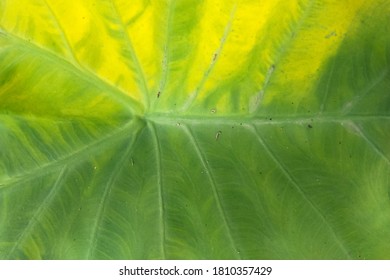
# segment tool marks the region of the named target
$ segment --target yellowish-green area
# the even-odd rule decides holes
[[[261,112],[263,107],[275,104],[286,105],[284,100],[295,100],[295,109],[305,98],[317,103],[312,93],[327,61],[334,56],[343,40],[356,34],[356,22],[368,14],[378,1],[315,1],[311,0],[289,1],[131,1],[54,1],[46,0],[20,1],[16,5],[7,1],[2,1],[0,26],[21,39],[54,53],[76,67],[90,72],[140,103],[149,112],[176,112],[180,114],[194,114],[216,112],[220,114],[243,114]]]
[[[136,0],[132,1],[120,0],[0,0],[0,259],[390,259],[390,101],[389,97],[390,81],[390,2],[386,0],[263,0]]]

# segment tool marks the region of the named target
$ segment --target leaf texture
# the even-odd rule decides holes
[[[390,35],[389,24],[390,3],[385,0],[303,0],[281,1],[223,0],[186,1],[110,0],[104,1],[0,0],[0,259],[390,259],[390,252],[390,106]]]

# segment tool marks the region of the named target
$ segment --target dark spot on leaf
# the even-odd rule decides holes
[[[334,31],[331,32],[324,37],[327,39],[328,39],[332,37],[337,36],[337,33]]]
[[[310,124],[309,124],[306,126],[310,129],[314,127]]]

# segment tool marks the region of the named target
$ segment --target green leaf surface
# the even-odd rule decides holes
[[[108,1],[0,0],[0,259],[390,259],[390,24],[390,3],[386,0],[354,1],[308,0],[274,1],[231,0],[135,1],[113,0]]]

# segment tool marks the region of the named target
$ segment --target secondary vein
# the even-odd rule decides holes
[[[325,225],[329,230],[335,242],[348,259],[352,258],[342,242],[335,232],[333,228],[317,206],[312,202],[304,192],[297,182],[288,169],[282,162],[273,152],[268,146],[261,136],[257,130],[255,126],[250,126],[249,128],[262,146],[271,159],[272,159],[280,170],[284,175],[290,182],[301,196],[308,204],[313,210],[316,215],[319,216]]]
[[[211,187],[213,196],[214,196],[217,207],[220,214],[230,243],[237,258],[239,259],[241,258],[238,252],[237,247],[233,238],[231,231],[232,231],[230,227],[227,219],[226,214],[222,205],[220,196],[218,191],[216,185],[215,179],[212,173],[212,169],[210,167],[195,138],[193,134],[189,128],[185,125],[183,125],[184,131],[187,135],[191,142],[194,148],[197,155],[206,171]]]
[[[165,204],[164,193],[162,173],[161,154],[161,147],[159,139],[156,128],[153,124],[150,124],[150,127],[153,134],[155,143],[156,151],[156,163],[157,175],[158,195],[159,195],[160,223],[159,223],[161,231],[161,248],[162,258],[165,259],[166,257],[166,250],[165,245],[166,239],[165,212]]]

